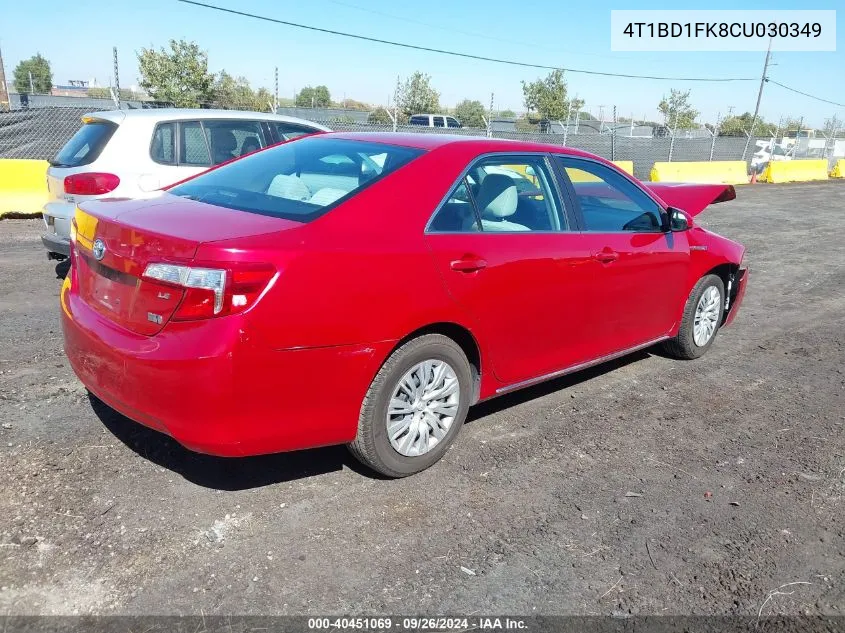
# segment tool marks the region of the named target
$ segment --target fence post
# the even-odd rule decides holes
[[[721,121],[721,117],[720,113],[721,112],[717,113],[716,125],[712,133],[711,146],[710,150],[709,161],[713,162],[714,151],[716,138],[719,132]]]
[[[616,160],[616,135],[617,113],[617,108],[614,104],[613,109],[613,127],[611,131],[611,160]]]
[[[676,110],[674,124],[671,131],[670,148],[669,146],[668,162],[672,161],[677,125],[678,114]]]
[[[488,139],[492,137],[492,124],[493,118],[494,98],[494,94],[495,93],[491,92],[490,107],[489,112],[489,116],[486,122],[487,124],[487,131],[486,135]]]
[[[394,105],[393,128],[393,132],[397,132],[398,120],[398,103],[400,88],[400,78],[398,74],[397,76],[396,87],[394,97]]]
[[[116,45],[113,49],[114,80],[115,86],[115,102],[117,109],[120,109],[121,105],[120,88],[118,66],[118,58],[117,49]]]
[[[570,102],[569,107],[567,111],[567,115],[566,124],[564,128],[564,133],[563,144],[564,148],[567,144],[568,132],[569,125],[571,120],[572,110],[575,100],[573,98]]]

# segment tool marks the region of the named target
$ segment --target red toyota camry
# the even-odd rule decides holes
[[[72,231],[72,266],[61,293],[66,354],[79,378],[95,396],[137,422],[166,433],[192,450],[223,456],[242,456],[345,443],[359,459],[383,474],[398,477],[421,471],[439,460],[456,437],[471,404],[659,343],[677,358],[692,359],[706,353],[720,329],[735,317],[748,282],[741,245],[697,227],[693,217],[710,204],[735,198],[731,185],[642,184],[603,159],[559,146],[466,137],[340,133],[306,137],[244,157],[179,184],[154,200],[96,200],[77,210]]]

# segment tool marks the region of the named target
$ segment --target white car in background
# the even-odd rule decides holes
[[[210,167],[276,143],[308,134],[330,130],[322,125],[294,117],[254,112],[198,109],[146,109],[95,112],[82,117],[82,126],[51,161],[46,174],[50,200],[44,207],[43,216],[46,228],[42,241],[48,252],[48,258],[62,260],[69,256],[70,224],[77,204],[86,200],[109,197],[137,198],[154,196],[162,188],[202,172]]]

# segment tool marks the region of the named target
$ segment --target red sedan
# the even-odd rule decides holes
[[[95,396],[132,419],[168,434],[192,450],[223,456],[242,456],[346,443],[357,457],[380,473],[398,477],[421,471],[441,458],[455,438],[472,404],[659,343],[672,355],[689,360],[702,355],[739,310],[747,279],[742,246],[695,225],[693,217],[709,204],[735,198],[732,186],[643,184],[598,157],[558,146],[465,137],[340,133],[308,137],[260,151],[183,182],[154,200],[96,200],[75,212],[71,269],[61,292],[66,353],[78,377]]]

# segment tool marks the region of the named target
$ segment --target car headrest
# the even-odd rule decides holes
[[[237,147],[237,141],[234,133],[230,130],[222,128],[212,128],[212,144],[217,152],[233,152]]]
[[[518,201],[518,191],[513,179],[503,174],[488,174],[482,182],[476,199],[482,215],[486,215],[501,218],[509,217],[516,212]]]

